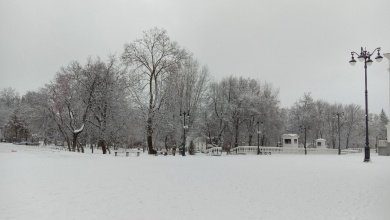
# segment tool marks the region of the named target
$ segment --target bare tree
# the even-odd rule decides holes
[[[126,99],[125,87],[127,86],[124,75],[124,71],[117,61],[115,57],[111,56],[106,63],[99,60],[94,64],[99,66],[99,68],[95,73],[96,81],[95,90],[91,102],[91,116],[87,119],[90,124],[94,126],[97,130],[96,138],[99,146],[102,150],[103,154],[106,154],[107,150],[109,151],[108,144],[109,139],[113,140],[117,139],[115,135],[121,129],[125,129],[126,124],[126,120],[116,120],[124,115],[122,111],[124,106],[121,103],[127,104]]]
[[[279,109],[278,92],[271,87],[268,83],[261,83],[255,80],[241,77],[239,78],[233,76],[225,79],[218,83],[212,83],[209,88],[208,99],[204,115],[204,131],[208,137],[228,151],[230,147],[237,146],[244,142],[244,139],[248,140],[248,144],[252,146],[252,139],[257,130],[257,122],[262,122],[261,135],[261,139],[262,145],[271,143],[271,140],[277,142],[281,133],[282,123],[281,110]]]
[[[48,106],[48,102],[49,98],[48,96],[48,92],[46,88],[42,88],[37,91],[31,91],[27,92],[27,94],[23,96],[22,100],[23,110],[26,117],[25,117],[31,131],[32,132],[40,138],[43,139],[44,144],[46,145],[50,139],[56,138],[57,134],[55,126],[56,126],[51,119],[50,110]]]
[[[307,146],[307,140],[311,136],[312,130],[315,125],[315,115],[316,117],[315,104],[313,98],[312,98],[310,93],[305,93],[302,98],[301,98],[295,103],[290,112],[293,123],[293,127],[295,131],[299,131],[299,132],[304,139],[304,141],[305,155],[307,152],[306,150]]]
[[[165,30],[156,28],[144,32],[143,38],[135,40],[134,42],[125,45],[125,50],[122,56],[122,60],[132,68],[132,72],[139,75],[144,85],[149,87],[147,91],[149,98],[147,105],[146,120],[146,130],[147,142],[149,153],[154,153],[153,144],[154,119],[161,104],[163,96],[162,96],[160,88],[164,77],[169,73],[176,71],[180,66],[182,60],[186,58],[187,54],[184,50],[179,47],[177,43],[170,40]],[[140,99],[141,105],[145,104]]]
[[[0,127],[5,125],[11,116],[18,106],[20,102],[20,98],[18,93],[17,93],[15,89],[11,88],[5,88],[0,91]]]
[[[363,123],[364,113],[360,107],[354,104],[351,104],[344,107],[345,114],[344,118],[345,122],[345,139],[346,143],[344,147],[349,148],[351,139],[359,124]]]
[[[74,62],[64,68],[58,73],[54,83],[48,85],[49,97],[49,107],[52,119],[56,122],[58,128],[63,136],[67,140],[69,150],[73,151],[78,150],[84,151],[78,143],[78,137],[84,130],[94,99],[94,93],[97,86],[98,78],[97,72],[104,70],[99,61],[94,61],[90,59],[84,68],[79,63]]]

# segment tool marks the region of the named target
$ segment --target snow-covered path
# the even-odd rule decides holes
[[[167,156],[115,157],[111,155],[87,154],[64,152],[55,152],[48,150],[30,150],[25,146],[17,146],[10,144],[0,144],[0,219],[132,219],[141,220],[164,219],[168,220],[201,219],[252,219],[377,219],[390,219],[390,157],[380,157],[372,155],[372,163],[363,163],[363,154],[345,155],[319,155],[225,156],[219,157],[197,156]],[[13,148],[18,152],[10,152]]]

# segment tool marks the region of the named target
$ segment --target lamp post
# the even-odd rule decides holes
[[[377,52],[375,59],[378,63],[379,62],[384,58],[380,55],[380,47],[377,48],[371,52],[371,53],[362,47],[361,46],[361,50],[360,53],[359,53],[352,51],[351,54],[351,60],[348,62],[352,65],[356,65],[356,61],[354,57],[355,54],[360,62],[364,62],[365,76],[365,119],[366,133],[365,150],[364,162],[369,162],[370,160],[369,135],[368,137],[368,101],[367,80],[367,66],[371,65],[374,62],[371,60],[371,56]]]
[[[338,112],[333,114],[337,117],[338,121],[338,140],[339,138],[338,142],[339,140],[338,149],[338,155],[341,155],[341,149],[340,142],[341,144],[340,131],[340,116],[341,118],[344,114],[344,112]]]
[[[301,125],[300,128],[301,131],[304,131],[304,143],[305,155],[307,155],[306,141],[307,133],[307,129],[311,127],[305,125]]]
[[[263,122],[261,122],[257,121],[257,127],[258,125],[257,134],[257,140],[258,138],[257,143],[258,147],[257,152],[258,156],[260,153],[260,132],[261,134],[260,128],[260,124],[263,124]]]
[[[190,116],[189,115],[189,112],[183,111],[185,112],[180,112],[180,116],[183,116],[183,143],[182,152],[182,156],[186,156],[185,153],[186,137],[186,129],[188,129],[188,125],[186,125],[186,117]]]

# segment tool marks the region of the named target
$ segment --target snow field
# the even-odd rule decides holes
[[[162,219],[166,220],[185,219],[352,219],[390,219],[390,157],[380,157],[372,154],[372,163],[363,163],[363,154],[337,155],[277,155],[265,156],[247,155],[214,157],[210,156],[168,156],[114,157],[113,155],[85,154],[36,149],[8,144],[0,144],[0,219],[135,219],[139,220]]]

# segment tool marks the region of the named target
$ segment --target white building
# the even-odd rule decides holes
[[[298,143],[299,136],[296,134],[283,134],[282,137],[282,146],[285,147],[298,148],[298,147],[299,141]]]
[[[315,142],[315,147],[318,148],[326,148],[326,140],[321,138],[320,139],[316,139]]]

